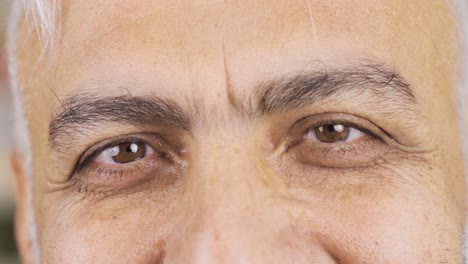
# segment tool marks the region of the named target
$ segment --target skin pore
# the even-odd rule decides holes
[[[27,35],[26,24],[19,31],[19,80],[23,87],[32,145],[32,178],[33,204],[38,231],[41,262],[50,263],[462,263],[462,232],[464,220],[464,188],[463,165],[454,101],[457,48],[454,17],[445,0],[338,1],[312,0],[270,1],[62,1],[60,40],[48,59],[36,64],[41,48],[36,38]],[[18,215],[19,243],[24,262],[33,262],[28,237],[28,217],[24,175],[19,156],[15,161],[18,186]],[[136,159],[132,162],[113,164],[115,154],[120,161]],[[330,135],[340,142],[327,143]]]

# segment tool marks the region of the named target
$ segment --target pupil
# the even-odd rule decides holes
[[[139,151],[139,147],[136,143],[132,143],[132,144],[126,147],[126,151],[129,153],[137,153],[138,149]]]

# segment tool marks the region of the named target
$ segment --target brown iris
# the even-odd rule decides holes
[[[315,134],[317,139],[321,141],[322,142],[329,143],[333,143],[345,141],[348,137],[350,132],[350,127],[340,124],[326,124],[328,125],[319,126],[314,129]]]
[[[145,144],[141,142],[126,142],[115,146],[110,149],[109,150],[109,155],[112,156],[113,161],[120,164],[133,162],[145,157],[146,153],[146,151]]]

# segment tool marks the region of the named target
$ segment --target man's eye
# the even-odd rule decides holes
[[[161,188],[160,191],[168,189],[180,179],[185,164],[180,151],[159,135],[152,133],[141,133],[130,135],[124,135],[112,138],[96,143],[87,149],[81,156],[70,178],[80,191],[102,192],[108,194],[113,193],[107,191],[131,190],[142,184],[152,182],[155,188]]]
[[[291,161],[299,165],[300,170],[306,169],[329,168],[348,168],[367,167],[371,166],[389,150],[388,144],[391,140],[383,130],[377,125],[363,118],[348,114],[340,113],[327,113],[323,114],[309,116],[301,119],[292,126],[288,131],[286,151],[288,157],[292,157]],[[300,167],[304,165],[308,165],[305,167]]]
[[[317,126],[310,129],[305,135],[305,139],[309,140],[318,141],[324,143],[346,143],[351,142],[366,136],[366,134],[359,130],[347,125],[339,123],[331,123],[325,125]]]
[[[124,164],[134,162],[154,153],[153,149],[145,143],[136,141],[126,142],[115,145],[106,149],[97,155],[92,161],[93,163],[112,164],[110,165],[120,164]]]

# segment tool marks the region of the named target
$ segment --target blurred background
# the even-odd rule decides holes
[[[13,222],[14,203],[13,194],[13,178],[9,166],[9,153],[12,147],[12,117],[11,106],[8,87],[5,48],[5,32],[9,6],[9,0],[0,0],[0,264],[14,264],[19,263],[16,252],[14,239]]]

